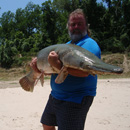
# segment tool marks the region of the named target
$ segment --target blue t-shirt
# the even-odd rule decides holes
[[[73,102],[77,103],[81,103],[83,97],[86,96],[95,96],[96,94],[97,79],[97,75],[94,76],[90,75],[87,77],[77,77],[70,75],[68,75],[64,82],[60,84],[56,84],[55,81],[57,74],[52,74],[51,79],[51,89],[52,87],[51,95],[55,98],[61,100]],[[83,48],[91,52],[96,55],[96,56],[100,58],[101,56],[101,52],[99,47],[97,43],[87,35],[84,38],[77,42],[75,44],[82,47]],[[66,44],[70,44],[72,42],[70,41]]]

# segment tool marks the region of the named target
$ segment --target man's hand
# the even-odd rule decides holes
[[[37,65],[37,58],[35,58],[37,57],[33,58],[30,64],[30,66],[33,70],[35,73],[34,77],[36,77],[40,75],[42,73],[40,72],[42,71],[38,70]]]
[[[51,51],[48,56],[48,61],[50,65],[58,69],[59,71],[62,67],[62,64],[58,57],[58,55],[55,51]]]

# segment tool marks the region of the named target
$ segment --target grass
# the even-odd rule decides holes
[[[101,79],[107,79],[114,78],[112,79],[123,78],[130,78],[130,72],[126,73],[120,74],[115,74],[103,75],[99,75],[98,78]]]

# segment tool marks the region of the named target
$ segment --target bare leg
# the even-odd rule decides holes
[[[43,126],[43,130],[56,130],[55,127],[56,126],[49,126],[42,124]]]

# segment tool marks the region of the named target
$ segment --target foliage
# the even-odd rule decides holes
[[[86,19],[90,25],[90,29],[92,34],[91,37],[96,40],[100,47],[103,52],[110,52],[114,53],[119,52],[119,53],[126,52],[130,53],[130,9],[129,11],[130,5],[130,0],[101,0],[104,1],[99,3],[95,0],[53,0],[53,1],[50,0],[43,2],[41,6],[34,4],[30,1],[24,9],[18,8],[14,14],[10,11],[3,13],[0,19],[0,66],[6,68],[10,68],[13,64],[21,66],[25,56],[31,55],[35,55],[38,51],[47,46],[55,44],[64,43],[69,42],[68,30],[66,29],[66,25],[68,18],[69,13],[78,8],[82,8],[87,16]],[[103,2],[109,6],[103,6]]]
[[[17,53],[17,49],[13,46],[11,41],[5,40],[5,42],[1,44],[0,51],[0,59],[1,67],[8,68],[10,68],[15,59],[14,58],[14,57]]]

